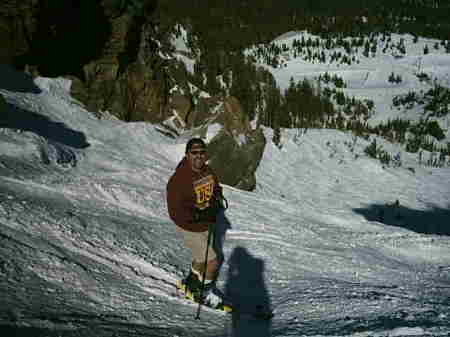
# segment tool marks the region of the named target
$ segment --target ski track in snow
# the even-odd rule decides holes
[[[205,309],[203,321],[193,321],[196,305],[176,297],[175,282],[188,268],[190,256],[183,248],[166,211],[165,183],[182,157],[187,134],[176,140],[163,137],[153,125],[96,119],[69,96],[67,80],[37,78],[36,83],[44,91],[40,94],[17,93],[0,90],[10,104],[46,116],[84,134],[90,146],[76,151],[77,163],[75,167],[65,168],[54,162],[42,164],[38,148],[42,138],[28,131],[19,133],[6,129],[0,130],[0,197],[0,230],[5,233],[14,230],[28,235],[29,239],[48,244],[37,256],[43,262],[29,267],[50,284],[61,284],[63,276],[78,291],[86,295],[98,311],[123,315],[129,322],[149,327],[164,326],[186,329],[186,336],[231,336],[258,331],[260,336],[445,336],[449,334],[450,306],[450,242],[447,235],[424,234],[413,230],[408,224],[416,218],[430,226],[441,225],[450,207],[450,173],[448,168],[435,169],[416,166],[412,155],[401,153],[406,166],[394,170],[364,156],[363,149],[370,143],[358,138],[353,150],[361,156],[356,160],[348,145],[354,142],[352,135],[332,130],[310,130],[298,138],[295,130],[282,130],[282,149],[271,144],[272,130],[264,129],[268,141],[257,175],[257,191],[247,193],[224,185],[224,193],[231,207],[225,213],[227,227],[221,223],[224,262],[217,285],[225,291],[237,292],[250,303],[267,302],[275,311],[276,317],[267,325],[236,321],[234,317]],[[419,57],[412,55],[398,61],[391,58],[365,60],[357,67],[333,67],[290,60],[286,69],[270,69],[281,88],[287,87],[290,78],[313,77],[324,71],[341,76],[350,84],[345,93],[374,99],[378,110],[373,119],[384,120],[391,112],[389,106],[393,95],[421,87],[411,74]],[[442,53],[420,58],[424,69],[445,80],[450,68],[450,57]],[[388,87],[385,77],[393,71],[401,74],[405,80],[400,87]],[[376,212],[381,209],[396,221],[384,223]],[[8,157],[28,165],[10,164]],[[407,166],[415,167],[415,174],[408,170]],[[397,199],[401,208],[392,206]]]

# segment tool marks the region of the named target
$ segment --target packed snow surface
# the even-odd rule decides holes
[[[43,298],[57,296],[49,290],[55,285],[68,288],[99,314],[116,316],[133,325],[169,336],[447,336],[450,332],[450,169],[419,166],[412,156],[402,152],[403,166],[387,167],[363,154],[368,141],[335,130],[309,130],[300,136],[296,130],[283,130],[281,149],[272,143],[272,130],[264,129],[268,141],[257,175],[257,189],[251,193],[224,185],[224,193],[230,208],[218,220],[216,245],[224,258],[217,286],[244,312],[253,310],[259,304],[274,311],[275,317],[268,322],[202,309],[200,321],[194,319],[197,307],[175,296],[174,282],[188,270],[190,257],[167,214],[165,189],[167,181],[184,154],[184,147],[191,134],[172,139],[160,133],[157,127],[146,123],[126,123],[116,120],[99,120],[69,95],[70,82],[62,79],[37,78],[34,82],[35,90],[25,92],[9,87],[0,90],[17,116],[0,130],[0,234],[17,233],[49,244],[60,252],[83,259],[96,277],[88,278],[77,264],[64,263],[52,255],[39,254],[28,268],[48,284],[48,291],[42,293]],[[427,60],[430,67],[450,68],[450,57],[439,55]],[[287,69],[293,74],[305,71],[305,64],[292,60]],[[359,69],[350,68],[345,71],[357,90]],[[375,81],[363,83],[372,90],[382,85]],[[389,62],[377,66],[389,72]],[[405,67],[414,62],[404,58]],[[380,94],[391,89],[383,87]]]

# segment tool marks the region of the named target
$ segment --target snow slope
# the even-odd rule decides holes
[[[433,87],[435,82],[446,87],[450,87],[450,54],[446,53],[445,48],[440,45],[440,41],[421,37],[415,42],[412,35],[391,34],[385,38],[380,34],[373,37],[377,50],[376,54],[370,53],[369,58],[363,55],[363,47],[352,47],[352,54],[347,54],[343,47],[328,50],[323,47],[325,40],[319,37],[304,31],[286,33],[273,41],[279,47],[285,46],[290,50],[279,55],[280,66],[275,68],[265,65],[262,59],[258,59],[259,63],[269,70],[276,79],[277,83],[281,90],[288,89],[291,77],[296,81],[303,79],[317,79],[319,75],[327,72],[331,76],[336,75],[344,80],[346,87],[343,91],[348,96],[363,100],[370,99],[375,102],[375,112],[369,122],[374,125],[389,119],[402,118],[413,120],[415,115],[419,115],[418,111],[414,111],[406,116],[404,111],[392,108],[392,100],[396,95],[405,94],[411,91],[419,92],[428,90]],[[293,44],[295,40],[299,41],[302,39],[307,40],[320,41],[321,47],[309,47],[312,53],[325,51],[327,62],[322,64],[316,60],[309,61],[305,60],[305,53],[295,56]],[[330,62],[330,55],[336,52],[356,58],[350,65],[338,61]],[[391,73],[401,77],[402,81],[398,83],[389,83],[388,79]],[[442,126],[447,131],[447,138],[450,134],[450,118],[448,116]],[[428,75],[430,80],[421,82],[417,76],[420,72]],[[395,46],[403,43],[405,54],[399,53]],[[247,54],[253,54],[255,48],[247,50]],[[424,49],[427,45],[429,53],[424,55]],[[438,49],[433,48],[437,43]],[[351,37],[346,39],[351,42]]]
[[[283,130],[281,149],[268,142],[257,176],[257,191],[247,193],[224,185],[224,192],[230,207],[219,219],[216,243],[224,258],[218,285],[244,312],[259,304],[272,308],[277,316],[270,322],[260,322],[203,309],[201,320],[194,320],[196,307],[174,296],[174,283],[187,269],[191,260],[166,213],[165,184],[182,156],[189,133],[175,140],[166,137],[150,124],[97,119],[68,94],[70,82],[62,79],[37,78],[26,92],[3,86],[0,92],[7,100],[13,113],[0,130],[0,249],[2,282],[8,282],[8,260],[16,261],[20,255],[5,255],[7,244],[13,241],[26,253],[31,247],[39,247],[26,268],[28,275],[43,284],[41,297],[29,299],[31,308],[58,300],[57,312],[50,306],[40,310],[63,320],[48,320],[44,314],[35,315],[32,309],[15,312],[13,298],[5,295],[6,310],[14,311],[14,320],[0,314],[0,324],[77,333],[81,336],[98,335],[147,336],[447,336],[450,332],[450,220],[450,170],[418,166],[404,153],[402,168],[387,168],[363,154],[368,142],[338,131],[310,130],[299,138],[295,131]],[[354,81],[354,92],[369,96],[369,90],[386,93],[391,91],[375,80],[359,88],[357,79],[360,69],[348,68],[345,73]],[[288,75],[310,72],[303,63],[292,60],[284,70],[273,71],[281,85]],[[387,61],[369,70],[374,75],[378,66],[389,73]],[[388,109],[381,95],[376,109]],[[442,68],[449,69],[450,59],[442,57]],[[18,286],[15,297],[28,291]],[[18,78],[19,74],[8,71],[8,76]],[[268,140],[272,139],[271,130],[265,130]],[[102,319],[80,319],[91,315]]]

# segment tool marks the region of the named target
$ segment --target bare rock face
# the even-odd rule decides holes
[[[236,98],[232,97],[227,97],[221,103],[215,115],[204,128],[205,133],[211,128],[218,131],[209,142],[208,147],[208,151],[210,155],[209,164],[216,172],[221,182],[244,190],[253,190],[256,186],[256,180],[255,173],[263,154],[266,142],[264,135],[261,129],[253,129],[247,116]]]
[[[160,71],[161,60],[156,50],[152,50],[152,19],[147,19],[155,8],[156,2],[151,0],[143,1],[138,15],[120,6],[126,2],[110,0],[92,1],[5,0],[0,9],[0,38],[2,45],[0,52],[0,63],[14,64],[17,68],[31,71],[35,76],[56,77],[60,76],[70,78],[73,82],[72,95],[85,104],[88,109],[95,112],[108,111],[122,119],[130,121],[134,120],[159,121],[163,119],[162,112],[166,102],[164,88],[164,72]]]
[[[107,110],[119,118],[126,121],[141,121],[158,122],[163,120],[162,112],[166,103],[166,97],[164,77],[158,72],[162,61],[159,56],[151,51],[151,41],[152,23],[139,16],[135,16],[128,12],[115,12],[107,5],[111,2],[103,1],[105,15],[111,30],[99,57],[83,65],[84,84],[85,90],[78,86],[78,91],[88,92],[87,97],[77,97],[88,105],[88,109],[98,112]],[[77,92],[73,90],[73,95],[77,96]]]
[[[173,33],[170,28],[163,29],[154,22],[152,14],[156,9],[156,1],[144,0],[138,14],[122,6],[129,2],[111,0],[93,1],[8,0],[0,7],[0,38],[5,47],[0,50],[0,62],[13,63],[16,67],[26,70],[34,76],[63,77],[72,80],[71,95],[100,118],[106,115],[128,121],[146,121],[167,126],[172,136],[189,129],[207,130],[210,125],[220,125],[221,129],[211,141],[211,163],[224,183],[251,191],[256,185],[254,173],[261,158],[265,143],[263,133],[252,128],[245,112],[237,98],[223,95],[211,96],[191,83],[189,74],[184,64],[174,56],[170,40]],[[195,61],[195,56],[186,51],[183,55]],[[222,164],[226,157],[227,166]]]
[[[253,127],[239,100],[232,96],[210,96],[199,97],[196,104],[192,104],[193,98],[181,94],[171,95],[171,109],[166,118],[172,117],[172,124],[178,129],[192,129],[200,137],[208,138],[209,165],[214,169],[222,183],[242,189],[252,191],[256,186],[256,180],[255,173],[263,154],[266,142],[265,136],[260,128]]]
[[[241,136],[240,134],[238,139],[232,133],[222,130],[209,144],[209,152],[212,154],[210,160],[210,165],[216,171],[222,183],[241,189],[250,191],[255,189],[256,185],[256,180],[255,173],[263,154],[264,148],[266,143],[265,138],[261,129],[257,129]]]
[[[1,43],[0,54],[0,64],[3,63],[8,64],[12,63],[15,57],[27,52],[30,48],[31,35],[36,31],[37,25],[37,20],[38,0],[3,0],[0,9],[0,39]]]
[[[187,124],[189,114],[193,108],[192,100],[188,97],[179,93],[176,93],[170,96],[169,110],[168,112],[172,114],[174,124],[176,128],[182,128],[186,127],[186,122]]]

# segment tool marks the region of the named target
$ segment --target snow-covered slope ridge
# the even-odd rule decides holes
[[[387,168],[363,155],[364,141],[338,131],[310,130],[298,139],[294,131],[285,131],[281,150],[269,141],[257,174],[258,186],[255,192],[244,192],[225,186],[224,192],[230,206],[218,224],[218,243],[225,259],[217,285],[244,311],[261,304],[272,308],[277,316],[270,322],[257,322],[204,309],[201,321],[193,319],[196,307],[173,296],[175,280],[187,270],[191,260],[166,213],[165,184],[182,156],[189,133],[175,140],[161,135],[154,126],[143,123],[126,123],[115,120],[98,120],[68,95],[69,81],[37,78],[34,92],[0,89],[15,114],[0,129],[0,240],[2,289],[16,289],[3,295],[7,307],[0,317],[1,323],[60,329],[79,330],[81,335],[112,331],[122,336],[302,336],[353,336],[448,335],[450,311],[449,298],[450,246],[448,224],[450,204],[450,170],[417,167]],[[272,137],[271,130],[265,130],[268,140]]]

